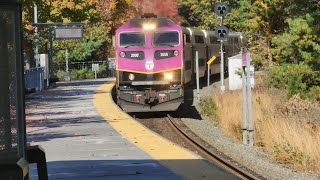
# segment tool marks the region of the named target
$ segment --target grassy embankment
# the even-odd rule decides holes
[[[261,84],[252,91],[252,102],[253,112],[255,145],[264,148],[276,161],[291,164],[296,170],[309,171],[313,171],[320,176],[320,103],[303,100],[298,96],[293,96],[291,99],[287,100],[284,92],[275,89],[271,90]],[[223,94],[213,94],[211,98],[202,102],[202,109],[204,114],[211,116],[217,125],[223,129],[226,134],[234,138],[240,143],[242,142],[241,122],[242,120],[242,95],[241,91],[227,91]]]

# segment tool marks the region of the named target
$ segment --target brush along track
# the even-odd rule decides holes
[[[147,117],[141,118],[136,118],[136,120],[143,124],[152,130],[164,137],[178,144],[183,147],[192,151],[198,154],[205,159],[210,162],[220,167],[226,171],[235,175],[242,179],[265,179],[260,176],[244,168],[236,166],[237,162],[233,162],[229,158],[225,158],[223,154],[220,155],[219,153],[213,152],[215,148],[214,148],[192,132],[190,129],[185,126],[182,122],[175,118],[173,118],[169,115],[166,117],[153,118]]]

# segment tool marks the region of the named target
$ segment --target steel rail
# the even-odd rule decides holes
[[[253,180],[261,179],[261,177],[257,177],[254,175],[240,168],[235,166],[223,157],[215,153],[210,151],[206,148],[193,139],[187,134],[174,122],[174,118],[172,118],[168,113],[167,115],[167,119],[170,126],[174,129],[185,139],[195,148],[199,150],[199,152],[202,152],[201,156],[206,156],[202,158],[204,158],[210,162],[219,166],[229,172],[237,176],[242,179],[246,179]]]

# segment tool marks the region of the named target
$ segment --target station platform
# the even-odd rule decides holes
[[[78,179],[82,180],[119,179],[123,180],[160,179],[176,180],[177,179],[237,179],[236,177],[213,165],[205,161],[200,157],[193,153],[163,138],[149,130],[126,114],[112,101],[111,90],[114,84],[114,79],[97,80],[61,83],[57,87],[49,90],[31,94],[26,97],[27,131],[28,144],[33,145],[40,145],[46,152],[47,163],[49,179]],[[30,180],[37,179],[37,171],[35,165],[30,165]]]

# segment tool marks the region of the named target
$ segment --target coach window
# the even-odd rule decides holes
[[[179,33],[176,31],[163,31],[161,32],[155,32],[153,36],[153,43],[154,45],[167,46],[171,46],[178,45],[179,43]]]
[[[204,37],[203,36],[195,35],[195,42],[198,43],[204,43]]]
[[[229,37],[228,39],[227,37],[227,42],[230,44],[232,44],[232,39],[234,38]]]
[[[218,41],[216,37],[212,36],[210,36],[210,43],[213,44],[218,44]]]
[[[186,61],[184,63],[186,71],[187,70],[191,69],[192,65],[190,64],[192,64],[191,60]]]
[[[184,34],[185,42],[186,43],[190,43],[191,42],[190,35],[191,34]]]
[[[133,46],[144,46],[145,44],[145,35],[144,33],[136,32],[125,33],[124,31],[124,33],[120,33],[120,46],[128,47]]]
[[[238,38],[234,38],[234,44],[238,44],[239,42]]]

